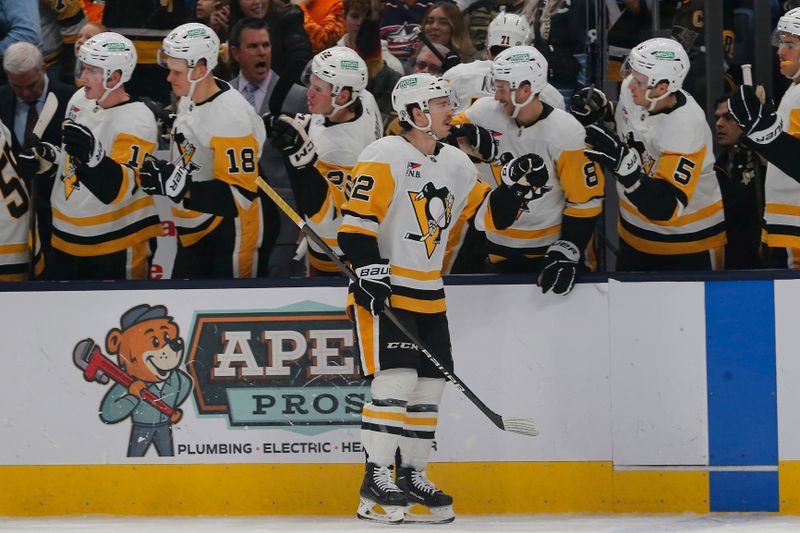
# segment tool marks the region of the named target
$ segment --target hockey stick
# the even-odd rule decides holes
[[[424,33],[419,25],[418,27],[414,28],[413,31],[416,35],[429,50],[444,64],[445,60],[445,56],[438,50],[430,40]]]
[[[382,313],[429,359],[449,382],[465,395],[470,401],[500,429],[529,436],[535,436],[539,433],[535,422],[529,418],[514,418],[504,417],[494,412],[469,389],[456,375],[445,368],[431,350],[413,333],[408,329],[390,307],[386,307]],[[260,177],[256,177],[256,184],[305,234],[309,240],[318,245],[324,252],[352,282],[357,282],[358,278],[351,268],[311,229],[294,209],[286,203],[276,191]]]
[[[756,181],[756,185],[754,189],[756,198],[756,202],[759,220],[763,220],[764,212],[764,201],[760,184],[764,182],[765,176],[761,164],[766,165],[766,161],[756,152],[752,150],[751,155],[753,163],[753,170]],[[743,85],[753,86],[752,68],[752,64],[742,64]],[[758,84],[755,88],[756,96],[763,105],[766,101],[766,95],[764,87]]]
[[[30,258],[28,268],[29,279],[33,279],[35,272],[37,231],[36,194],[36,174],[34,173],[31,179],[29,195],[30,208],[29,227],[28,231],[31,239],[31,243]],[[36,143],[41,142],[41,138],[56,112],[58,107],[58,100],[56,96],[53,92],[49,92],[47,96],[41,112],[32,130],[32,135]],[[23,143],[29,140],[24,138]]]

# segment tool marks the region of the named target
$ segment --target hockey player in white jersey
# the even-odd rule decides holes
[[[529,44],[531,29],[529,23],[525,16],[511,13],[501,12],[492,21],[488,27],[485,53],[487,59],[458,64],[448,70],[441,76],[450,82],[459,102],[459,110],[464,110],[481,97],[493,97],[494,89],[491,73],[492,62],[498,54],[509,47]],[[555,108],[565,110],[564,98],[556,88],[546,82],[539,95],[542,101]]]
[[[770,101],[762,103],[752,87],[742,86],[729,99],[728,105],[732,115],[744,132],[743,140],[747,146],[764,156],[768,161],[765,185],[764,228],[762,239],[767,248],[767,265],[776,268],[800,268],[800,224],[796,215],[800,210],[800,159],[796,156],[800,148],[800,7],[789,11],[780,18],[773,36],[773,45],[777,47],[781,75],[793,81],[782,97],[776,114]]]
[[[29,236],[31,224],[30,218],[33,214],[28,190],[22,178],[18,175],[12,150],[12,137],[7,127],[0,121],[0,146],[3,150],[0,154],[0,177],[6,185],[0,189],[0,200],[5,209],[0,210],[0,275],[0,281],[21,281],[29,279],[30,261],[34,263],[33,275],[41,274],[44,264],[40,249],[38,236]],[[35,245],[35,252],[31,254],[30,243]]]
[[[680,89],[690,66],[688,57],[680,44],[670,39],[654,38],[643,42],[633,48],[626,62],[627,82],[634,109],[621,111],[631,119],[621,123],[627,144],[617,134],[598,124],[587,126],[586,143],[592,147],[585,153],[589,158],[601,164],[615,175],[620,202],[618,227],[620,238],[620,250],[617,259],[617,271],[642,270],[716,270],[722,268],[723,248],[726,241],[723,208],[719,186],[713,168],[714,160],[712,135],[703,111],[689,94]]]
[[[490,202],[494,225],[502,228],[512,223],[524,196],[532,191],[526,180],[537,181],[540,170],[531,169],[524,161],[509,162],[508,181],[490,193],[488,186],[478,181],[475,167],[463,152],[438,140],[448,137],[452,115],[452,92],[445,80],[422,72],[402,77],[396,85],[391,98],[406,133],[377,140],[362,152],[353,171],[353,188],[343,208],[344,218],[338,234],[339,246],[353,266],[359,282],[351,284],[347,309],[354,321],[362,374],[372,377],[370,402],[362,410],[362,442],[367,455],[366,470],[360,492],[361,500],[357,513],[360,518],[390,523],[421,521],[448,522],[454,520],[452,497],[439,490],[425,475],[437,424],[439,406],[445,382],[439,370],[381,313],[388,303],[395,314],[429,346],[444,367],[453,368],[441,270],[452,223],[465,212],[471,219],[483,202]],[[421,516],[406,512],[414,503],[427,506],[433,514]],[[400,457],[396,482],[391,473],[398,446]],[[376,512],[376,504],[383,508],[384,514]]]
[[[128,39],[117,33],[102,32],[83,44],[78,53],[78,67],[83,87],[77,91],[68,103],[63,131],[63,148],[41,143],[34,147],[32,157],[39,161],[38,172],[57,172],[58,177],[52,190],[51,203],[53,212],[52,255],[48,261],[46,277],[53,279],[145,279],[148,275],[151,250],[150,239],[163,234],[153,201],[138,185],[138,171],[146,154],[152,154],[157,144],[156,120],[149,108],[126,94],[124,85],[131,77],[137,61],[136,49]]]
[[[494,97],[481,98],[456,118],[456,122],[476,124],[490,131],[498,142],[501,159],[526,157],[547,169],[548,181],[534,183],[535,191],[526,202],[515,222],[509,228],[498,228],[492,225],[488,209],[483,208],[476,220],[478,229],[485,231],[489,246],[489,260],[494,270],[502,272],[534,272],[543,290],[565,295],[572,289],[576,273],[582,260],[587,261],[585,253],[602,209],[604,182],[603,174],[585,157],[584,129],[574,117],[543,102],[538,96],[546,83],[547,63],[543,55],[532,46],[515,46],[502,51],[493,61]],[[496,162],[491,168],[492,175],[483,178],[493,186],[499,186],[506,178]]]
[[[257,276],[257,256],[263,233],[263,223],[255,179],[258,175],[258,163],[265,138],[264,123],[243,96],[227,83],[213,77],[212,72],[218,61],[220,41],[213,29],[198,23],[187,23],[173,30],[163,41],[158,61],[169,70],[167,79],[179,100],[177,113],[172,132],[172,161],[146,160],[140,173],[142,188],[149,194],[168,195],[176,204],[172,211],[180,239],[173,272],[173,278],[236,278]]]
[[[373,98],[365,91],[368,75],[366,62],[353,50],[345,47],[333,47],[319,53],[312,59],[308,83],[307,101],[311,115],[281,116],[265,116],[265,123],[270,141],[287,155],[287,167],[296,199],[307,224],[341,256],[336,237],[341,221],[341,209],[351,186],[352,170],[362,150],[381,136],[381,119]],[[336,264],[311,242],[308,251],[309,275],[340,274]]]

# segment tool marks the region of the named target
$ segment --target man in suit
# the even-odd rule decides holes
[[[12,149],[15,155],[30,146],[29,136],[36,121],[43,108],[48,93],[54,93],[58,100],[58,108],[54,117],[44,132],[41,140],[59,147],[62,143],[61,124],[69,100],[75,92],[75,88],[48,77],[45,72],[42,54],[36,46],[30,43],[21,42],[10,45],[3,57],[3,68],[9,83],[0,88],[0,119],[8,127],[12,134]],[[52,215],[50,204],[50,199],[53,183],[52,179],[36,179],[35,202],[37,224],[43,253],[49,256]]]
[[[277,115],[281,113],[291,114],[308,112],[305,88],[281,78],[271,69],[272,55],[271,42],[266,20],[254,18],[243,18],[233,27],[229,38],[231,56],[239,68],[239,74],[230,81],[233,88],[241,92],[256,110],[259,115],[270,113]],[[299,232],[294,223],[281,213],[278,218],[276,205],[261,193],[265,212],[265,233],[260,258],[269,259],[269,265],[259,266],[259,276],[282,276],[303,275],[302,267],[292,260]],[[261,173],[289,204],[295,205],[283,155],[279,150],[267,143],[264,148],[260,162]],[[280,231],[271,233],[269,229],[278,230],[276,220],[280,220]]]

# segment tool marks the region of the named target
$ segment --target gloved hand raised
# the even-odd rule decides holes
[[[450,131],[448,141],[472,157],[486,163],[496,160],[498,153],[498,143],[490,131],[480,126],[469,123],[464,125],[453,126]]]
[[[742,130],[745,136],[752,142],[759,145],[769,144],[783,132],[783,124],[781,118],[777,116],[773,106],[769,101],[761,102],[754,87],[747,85],[742,85],[728,98],[728,106],[730,114]]]
[[[587,126],[602,121],[609,122],[613,120],[614,116],[614,111],[613,106],[604,93],[593,86],[588,87],[584,87],[573,95],[570,102],[570,112],[582,125]]]
[[[95,138],[90,129],[85,126],[72,121],[65,121],[62,132],[65,151],[79,164],[84,164],[92,168],[98,165],[105,155],[104,150],[99,140]]]
[[[150,195],[156,195],[167,196],[178,204],[187,192],[191,183],[191,169],[183,166],[176,166],[170,162],[157,159],[147,154],[139,171],[139,183],[143,191]]]
[[[549,173],[543,159],[537,154],[529,153],[516,158],[505,164],[501,171],[501,180],[510,187],[523,187],[537,189],[544,187],[549,179]]]
[[[49,143],[45,142],[39,142],[30,147],[23,150],[17,156],[17,169],[22,177],[27,180],[35,175],[47,172],[56,164],[60,151],[60,149]]]
[[[377,259],[353,264],[353,270],[358,278],[357,282],[350,281],[350,286],[357,304],[367,309],[376,316],[383,311],[392,292],[390,281],[391,270],[388,259]]]
[[[624,187],[628,188],[632,186],[639,180],[641,173],[641,161],[638,153],[624,144],[617,135],[603,126],[595,124],[586,127],[586,135],[585,142],[590,148],[584,151],[587,158],[604,166],[615,173]]]
[[[285,114],[277,116],[268,113],[262,116],[268,139],[275,147],[282,151],[294,168],[301,169],[314,164],[317,159],[316,150],[313,141],[309,138],[308,130],[312,115],[306,114],[298,114],[293,117]]]

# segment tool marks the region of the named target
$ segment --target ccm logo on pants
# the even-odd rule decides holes
[[[407,349],[418,350],[418,346],[416,344],[409,342],[389,342],[386,346],[387,349]]]

